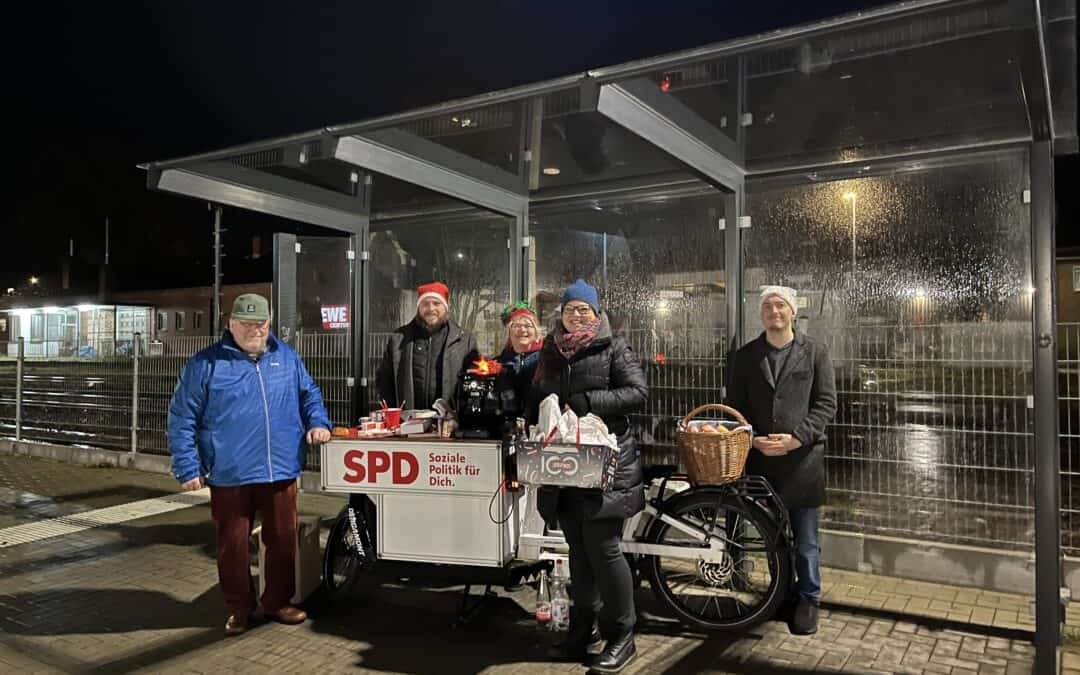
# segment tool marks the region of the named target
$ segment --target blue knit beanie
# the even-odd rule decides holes
[[[579,301],[587,303],[598,315],[600,312],[597,291],[582,279],[578,278],[574,283],[567,287],[561,300],[561,304],[564,306],[571,301]]]

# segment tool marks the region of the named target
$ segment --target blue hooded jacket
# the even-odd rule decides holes
[[[167,428],[173,475],[182,483],[203,475],[210,485],[223,487],[280,481],[298,477],[305,463],[307,448],[304,438],[306,431],[317,427],[332,428],[320,391],[298,356],[289,346],[270,335],[266,351],[257,363],[239,348],[227,330],[221,341],[199,352],[186,363],[176,386],[169,409]]]

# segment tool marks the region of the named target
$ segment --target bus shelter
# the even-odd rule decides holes
[[[340,369],[323,380],[338,422],[355,421],[373,397],[373,375],[389,332],[413,317],[416,285],[438,278],[451,286],[450,312],[490,354],[502,348],[501,307],[527,298],[549,323],[565,285],[582,276],[599,288],[602,303],[643,360],[651,389],[650,407],[633,421],[647,457],[660,461],[672,456],[674,422],[697,404],[722,401],[726,353],[758,334],[756,290],[766,282],[795,286],[801,294],[798,328],[828,342],[837,369],[840,411],[828,435],[829,506],[822,521],[836,550],[878,537],[922,544],[915,565],[934,567],[964,547],[1035,557],[1035,582],[1014,582],[1036,598],[1038,670],[1053,667],[1067,589],[1080,580],[1065,557],[1080,553],[1080,489],[1072,503],[1080,440],[1059,432],[1059,418],[1073,420],[1075,403],[1058,397],[1059,342],[1055,320],[1054,156],[1078,152],[1074,0],[918,0],[380,118],[146,165],[150,188],[315,226],[320,236],[280,233],[275,240],[274,329],[282,339],[324,343],[320,356]],[[1009,585],[996,563],[980,571],[953,565],[957,583]],[[899,556],[879,571],[904,575]]]

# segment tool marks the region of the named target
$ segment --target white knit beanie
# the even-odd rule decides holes
[[[783,286],[770,285],[768,286],[763,286],[761,290],[759,302],[759,307],[771,296],[777,296],[784,300],[792,309],[793,316],[797,314],[798,309],[797,302],[797,293],[795,289]]]

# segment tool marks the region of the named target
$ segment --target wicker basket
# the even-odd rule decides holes
[[[751,433],[747,428],[726,433],[677,431],[677,442],[681,459],[692,482],[703,484],[719,484],[732,482],[738,479],[742,474],[751,444]],[[747,420],[735,409],[719,404],[707,404],[698,407],[688,413],[683,420],[683,426],[687,427],[694,416],[708,410],[720,410],[732,416],[742,425],[748,425]]]

